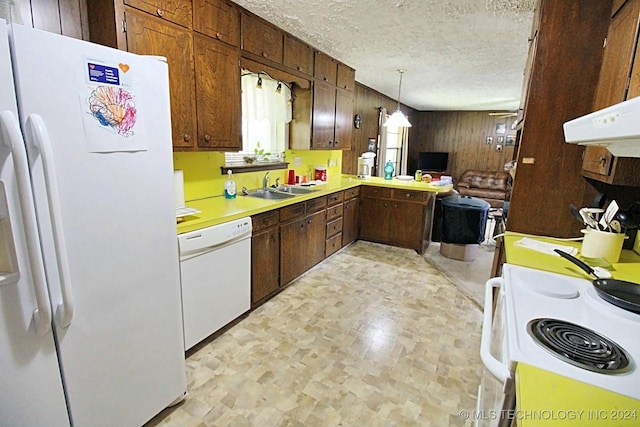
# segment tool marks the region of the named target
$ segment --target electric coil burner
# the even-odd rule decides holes
[[[536,343],[553,355],[575,366],[595,372],[606,374],[622,374],[631,370],[630,357],[624,349],[614,342],[591,330],[575,324],[561,320],[546,318],[539,318],[530,321],[527,326],[527,330]]]

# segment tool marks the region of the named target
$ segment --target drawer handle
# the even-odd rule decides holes
[[[205,134],[204,139],[207,143],[208,142],[211,140],[211,136],[207,134]]]
[[[408,193],[406,194],[406,198],[411,198],[412,196],[412,194]]]
[[[186,133],[183,135],[183,139],[185,142],[189,142],[191,137],[190,134]]]
[[[221,33],[217,32],[216,33],[215,35],[216,39],[220,40],[222,37]]]
[[[266,52],[262,52],[262,56],[266,58],[267,56],[268,58],[268,54]]]
[[[163,9],[158,8],[156,12],[159,17],[163,17],[165,13]]]
[[[603,164],[605,164],[607,160],[608,159],[604,156],[602,156],[599,158],[599,162]]]

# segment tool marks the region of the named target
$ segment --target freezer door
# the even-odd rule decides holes
[[[32,426],[39,425],[62,426],[69,425],[59,368],[49,316],[50,310],[43,269],[35,224],[24,144],[19,126],[9,51],[6,24],[0,18],[0,351],[0,372],[4,386],[0,388],[0,426]],[[20,186],[17,177],[20,166],[26,174]],[[31,241],[29,247],[26,230],[30,225]],[[38,290],[34,283],[34,274],[39,276]],[[28,194],[18,194],[19,188]],[[30,250],[34,259],[30,260]]]
[[[168,76],[167,63],[117,50],[28,28],[13,26],[11,39],[21,120],[26,139],[46,274],[54,310],[54,321],[59,355],[71,418],[75,426],[140,426],[184,393],[186,389],[175,218]]]

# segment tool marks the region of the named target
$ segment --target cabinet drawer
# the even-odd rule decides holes
[[[279,210],[273,210],[260,214],[252,216],[252,229],[254,233],[263,229],[273,226],[277,225],[279,222]]]
[[[393,189],[393,199],[400,200],[423,202],[428,199],[429,193],[424,191],[414,190]]]
[[[325,255],[327,257],[331,255],[341,248],[342,233],[338,233],[338,234],[326,240]]]
[[[327,223],[326,228],[326,237],[328,238],[337,234],[338,233],[342,232],[343,223],[343,219],[344,218],[340,217],[337,219]]]
[[[360,193],[360,187],[353,187],[355,188],[351,188],[344,191],[345,195],[344,198],[347,199],[358,197]]]
[[[317,198],[306,201],[306,211],[307,213],[311,213],[319,211],[325,209],[327,205],[327,199],[326,195],[321,197],[317,197]]]
[[[344,206],[341,202],[341,204],[333,206],[327,208],[327,220],[329,221],[342,216],[343,214],[343,208]]]
[[[391,194],[392,190],[391,188],[379,187],[368,186],[365,186],[360,190],[363,197],[389,198],[391,198]]]
[[[341,192],[337,192],[329,195],[327,196],[328,200],[327,204],[330,206],[340,203],[344,200],[344,194],[341,190]]]
[[[281,208],[279,212],[280,220],[282,222],[286,221],[300,217],[304,215],[306,211],[305,204],[303,201],[302,203],[298,203],[293,205]]]

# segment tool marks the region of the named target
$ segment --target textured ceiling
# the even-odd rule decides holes
[[[401,102],[419,111],[440,110],[516,110],[519,104],[535,0],[233,0],[238,4],[264,18],[322,51],[356,69],[356,80],[394,99],[398,98],[399,68],[406,69],[402,81]]]

